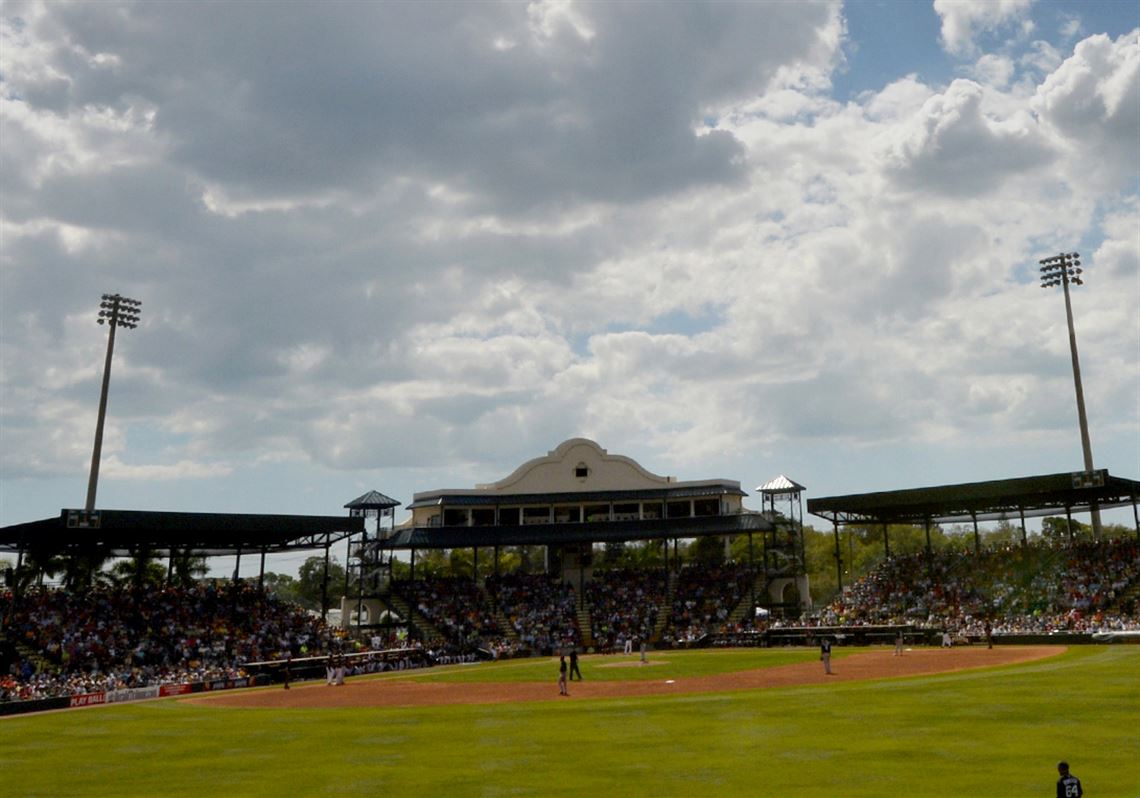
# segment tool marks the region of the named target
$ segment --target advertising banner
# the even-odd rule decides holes
[[[106,693],[102,692],[93,693],[70,696],[68,706],[72,708],[106,703]]]

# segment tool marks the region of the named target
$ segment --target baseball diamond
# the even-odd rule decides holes
[[[1067,649],[1062,646],[1010,646],[997,648],[918,649],[901,658],[892,657],[886,649],[855,651],[843,658],[832,679],[826,678],[813,661],[700,676],[670,678],[656,674],[651,680],[606,680],[605,669],[623,665],[641,666],[639,661],[610,662],[612,657],[597,655],[583,658],[599,676],[574,684],[575,699],[625,698],[723,692],[926,675],[971,669],[1023,663],[1058,655]],[[206,705],[247,708],[409,707],[455,704],[487,704],[557,700],[557,694],[547,684],[530,681],[443,681],[415,672],[384,678],[363,677],[351,683],[351,689],[328,691],[318,683],[287,692],[273,689],[240,691],[184,699]],[[671,657],[670,652],[660,652],[648,664],[665,665]],[[557,668],[557,659],[551,659],[551,673]]]

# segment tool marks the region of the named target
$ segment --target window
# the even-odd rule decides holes
[[[580,463],[574,467],[574,474],[577,479],[584,480],[589,476],[589,468],[584,463]]]
[[[719,514],[720,504],[719,499],[700,499],[694,500],[694,516],[715,516]]]

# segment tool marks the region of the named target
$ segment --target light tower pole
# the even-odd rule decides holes
[[[89,513],[94,510],[98,479],[105,417],[116,328],[123,327],[130,329],[137,327],[142,302],[115,294],[111,295],[103,294],[98,320],[99,324],[107,323],[110,327],[103,375],[101,392],[85,510]]]
[[[1041,288],[1048,288],[1062,285],[1065,304],[1079,424],[1082,444],[1085,471],[1091,475],[1094,469],[1092,453],[1081,376],[1069,287],[1070,283],[1077,285],[1083,285],[1081,275],[1083,271],[1080,267],[1079,252],[1061,254],[1040,260]],[[1101,538],[1101,522],[1099,508],[1094,502],[1090,508],[1094,537]]]

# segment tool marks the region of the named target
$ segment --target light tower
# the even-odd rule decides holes
[[[1084,272],[1080,267],[1079,252],[1060,254],[1040,260],[1041,288],[1062,286],[1065,304],[1079,424],[1083,453],[1085,472],[1091,475],[1094,469],[1081,376],[1069,287],[1070,284],[1082,285],[1083,281],[1080,275]],[[1099,507],[1093,502],[1090,508],[1094,537],[1101,538],[1101,523]]]
[[[85,510],[89,514],[94,510],[101,454],[101,450],[112,360],[116,331],[118,327],[133,329],[137,326],[140,316],[141,302],[115,294],[103,294],[98,320],[99,324],[107,323],[110,328],[103,375],[101,392]]]

